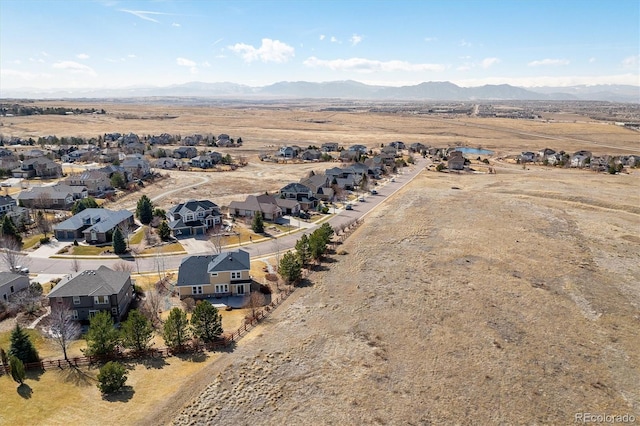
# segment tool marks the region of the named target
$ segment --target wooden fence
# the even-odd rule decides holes
[[[129,360],[155,358],[164,358],[181,353],[198,352],[204,350],[209,350],[213,351],[225,348],[238,341],[258,324],[270,315],[278,305],[279,306],[294,290],[288,287],[286,290],[280,293],[273,299],[270,304],[258,310],[255,316],[246,320],[244,324],[235,331],[230,334],[223,334],[219,340],[205,344],[200,342],[194,341],[184,347],[171,349],[167,347],[147,350],[143,352],[127,351],[118,351],[112,355],[108,356],[92,356],[72,357],[67,360],[63,359],[43,360],[37,362],[24,364],[26,370],[44,370],[71,368],[86,366],[97,363],[101,363],[118,360]],[[10,373],[9,366],[0,364],[0,376]]]

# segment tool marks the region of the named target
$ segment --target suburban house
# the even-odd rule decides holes
[[[190,297],[195,298],[201,298],[231,296],[244,296],[249,294],[252,280],[250,274],[250,254],[242,249],[230,252],[223,252],[217,255],[199,256],[190,256],[182,260],[178,273],[177,288],[179,292],[180,298]]]
[[[7,215],[13,220],[14,224],[19,224],[21,221],[25,223],[30,223],[31,221],[29,214],[29,209],[23,207],[19,207],[16,200],[11,197],[12,196],[0,196],[0,219]]]
[[[38,157],[22,161],[21,167],[12,170],[13,177],[19,178],[23,178],[42,177],[40,178],[58,177],[62,175],[62,168],[60,164],[58,164],[46,157]]]
[[[406,149],[406,145],[401,141],[394,141],[388,144],[390,146],[398,150],[402,150]]]
[[[524,163],[527,162],[534,162],[536,159],[536,154],[533,152],[522,152],[519,157],[520,162]]]
[[[202,155],[191,158],[190,165],[193,167],[198,167],[203,169],[210,168],[222,161],[222,156],[219,152],[211,151],[213,152],[208,152]]]
[[[290,146],[284,146],[280,148],[277,155],[286,159],[291,159],[297,157],[298,153],[298,152],[294,147]]]
[[[28,275],[15,273],[11,272],[0,272],[0,301],[8,301],[10,296],[15,293],[25,289],[29,286],[29,279]]]
[[[283,211],[278,205],[273,203],[270,201],[262,203],[256,195],[248,195],[245,201],[233,201],[229,204],[229,208],[228,212],[231,217],[244,217],[251,218],[255,216],[257,212],[261,212],[263,219],[270,221],[274,221],[283,215]]]
[[[347,162],[356,161],[356,159],[360,156],[360,152],[359,151],[351,150],[344,150],[340,152],[339,159],[340,161]]]
[[[448,161],[447,165],[449,170],[463,170],[464,168],[465,163],[465,159],[461,151],[452,151],[449,155]]]
[[[163,157],[159,158],[153,162],[153,167],[163,169],[170,169],[178,167],[178,164],[174,158],[168,157]]]
[[[300,183],[311,189],[314,197],[324,201],[329,201],[334,197],[334,192],[331,186],[332,180],[325,174],[314,174],[314,175],[301,179]]]
[[[409,150],[412,152],[415,152],[420,153],[424,150],[426,150],[427,146],[419,142],[415,142],[417,143],[413,143],[409,146]]]
[[[590,152],[586,151],[578,151],[571,156],[570,161],[570,167],[579,168],[583,167],[589,162],[592,155]]]
[[[55,238],[61,240],[75,240],[83,238],[89,243],[107,243],[112,241],[112,236],[116,227],[133,227],[134,223],[133,213],[127,210],[114,211],[100,208],[88,208],[80,212],[68,219],[53,226]]]
[[[297,200],[300,204],[302,210],[309,210],[314,209],[317,205],[317,199],[313,196],[313,192],[306,186],[300,183],[290,183],[282,188],[281,188],[279,192],[281,196],[286,199],[293,199]]]
[[[167,218],[169,227],[175,237],[181,236],[200,235],[205,234],[206,230],[220,223],[222,215],[218,205],[208,200],[190,200],[184,203],[181,203],[170,208],[167,212]]]
[[[360,144],[356,144],[351,146],[350,146],[348,150],[354,152],[365,154],[368,152],[368,148],[365,146]]]
[[[111,188],[110,178],[108,172],[101,170],[88,170],[78,174],[72,175],[65,180],[65,183],[71,186],[82,186],[86,187],[89,195],[101,195]]]
[[[174,157],[179,158],[181,159],[186,158],[190,159],[195,157],[198,155],[197,148],[196,148],[192,146],[183,146],[174,150],[173,153]]]
[[[336,142],[329,142],[327,143],[323,143],[321,146],[321,151],[326,152],[333,152],[338,151],[339,147],[339,144]]]
[[[298,156],[303,160],[306,161],[316,161],[320,159],[322,154],[321,150],[315,149],[308,149],[304,151]]]
[[[53,186],[33,187],[27,191],[22,191],[17,198],[20,203],[25,207],[32,208],[55,209],[63,209],[70,208],[76,200],[83,199],[88,197],[88,191],[86,187],[82,186],[74,186],[58,184]]]
[[[49,303],[53,311],[62,308],[67,308],[71,310],[73,319],[87,323],[92,316],[101,311],[109,311],[116,322],[121,321],[126,313],[133,299],[133,283],[129,272],[115,271],[103,265],[96,270],[86,270],[56,285],[48,295]]]
[[[121,166],[125,171],[129,177],[129,179],[141,178],[146,176],[150,174],[150,163],[141,155],[137,154],[128,155],[121,164]]]

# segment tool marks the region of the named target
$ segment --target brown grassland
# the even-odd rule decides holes
[[[231,352],[209,353],[205,359],[170,358],[163,362],[131,365],[127,391],[111,399],[101,399],[93,378],[97,371],[49,371],[26,380],[33,393],[21,397],[8,377],[0,377],[0,424],[348,424],[571,424],[578,412],[640,415],[640,170],[634,169],[620,175],[496,162],[497,174],[449,174],[425,171],[366,218],[364,225],[338,248],[347,254],[334,255],[270,317],[240,341]],[[323,169],[326,165],[261,165],[255,157],[282,144],[315,145],[330,141],[378,147],[391,141],[422,142],[431,146],[463,145],[493,149],[498,157],[548,147],[569,152],[585,149],[597,154],[639,154],[638,132],[588,120],[562,123],[503,119],[439,118],[390,114],[323,112],[317,108],[257,107],[229,108],[111,104],[82,105],[107,109],[107,116],[20,117],[2,118],[1,134],[38,137],[47,134],[96,136],[111,131],[157,134],[226,133],[245,142],[244,147],[227,152],[248,157],[249,166],[235,172],[207,174],[206,197],[236,199],[238,194],[272,190],[311,169]],[[119,119],[120,114],[133,114],[149,118]],[[255,177],[267,181],[256,188]],[[164,113],[178,118],[159,120]]]

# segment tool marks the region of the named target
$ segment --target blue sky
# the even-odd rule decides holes
[[[450,81],[462,86],[503,83],[526,87],[589,84],[640,84],[640,4],[637,0],[575,1],[520,0],[482,1],[371,0],[229,1],[126,1],[0,0],[0,89],[31,88],[109,88],[142,85],[170,85],[192,81],[229,82],[260,86],[280,81],[317,81],[354,80],[370,84],[399,86],[429,81]]]

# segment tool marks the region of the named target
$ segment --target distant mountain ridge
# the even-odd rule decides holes
[[[237,99],[335,99],[405,101],[452,101],[531,100],[572,100],[640,103],[640,87],[628,85],[608,85],[522,88],[505,84],[474,87],[462,87],[447,81],[441,82],[425,82],[415,85],[398,87],[369,85],[352,80],[315,83],[303,81],[287,82],[280,82],[260,87],[255,87],[234,83],[224,82],[214,83],[194,82],[160,87],[142,86],[117,89],[54,89],[50,90],[32,89],[5,89],[0,92],[0,98],[41,98],[46,99],[57,98],[123,98],[146,97],[200,97]]]

